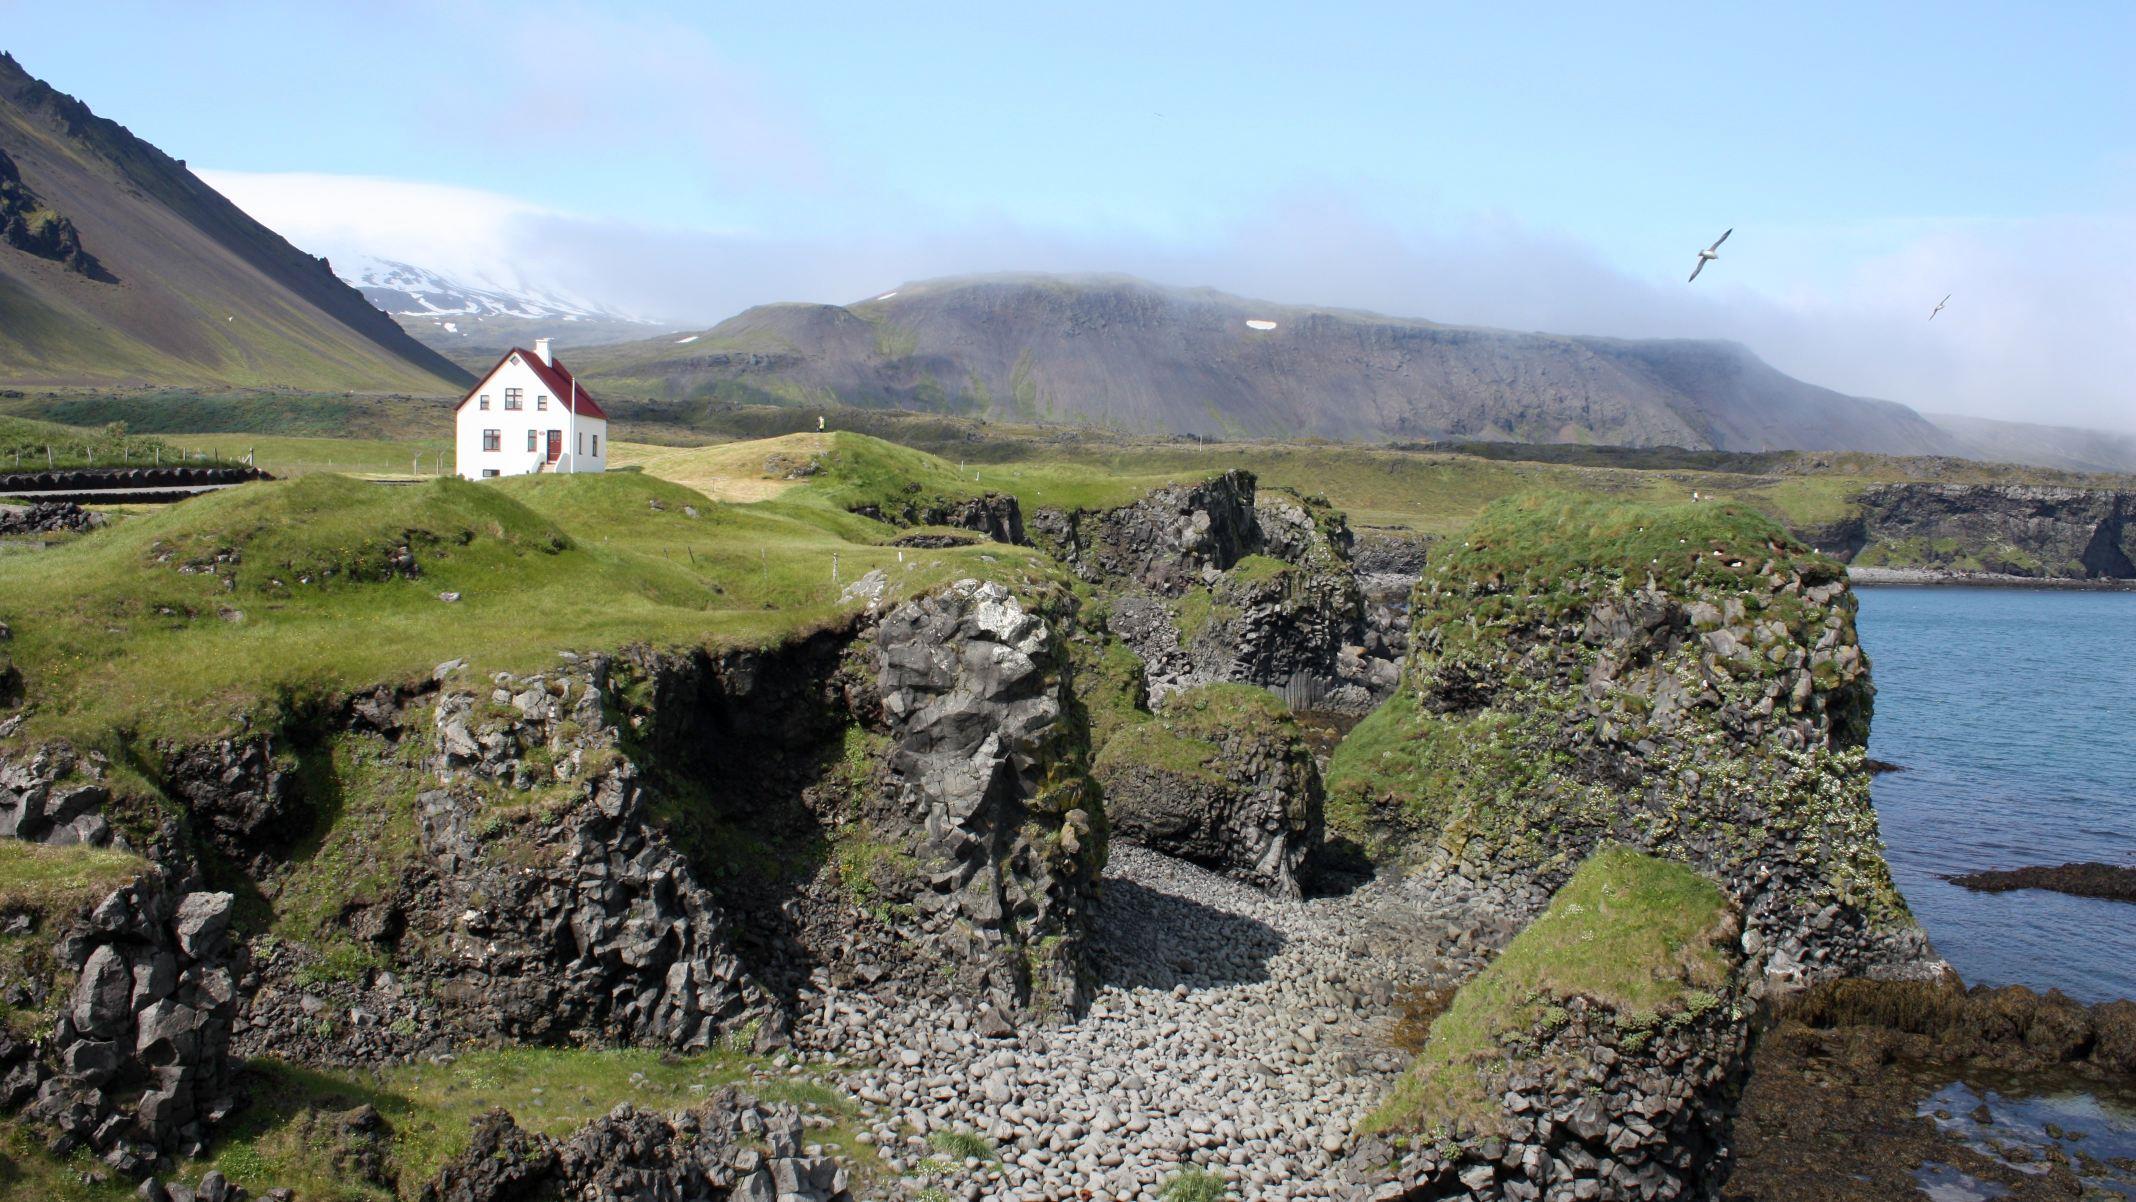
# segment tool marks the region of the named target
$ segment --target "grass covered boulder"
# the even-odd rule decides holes
[[[1223,872],[1264,889],[1287,896],[1299,896],[1306,861],[1322,840],[1324,798],[1316,763],[1287,707],[1269,691],[1250,685],[1214,683],[1176,694],[1155,714],[1121,727],[1105,743],[1093,770],[1104,790],[1111,829],[1122,838]]]
[[[1367,1120],[1353,1160],[1354,1174],[1377,1186],[1375,1198],[1485,1198],[1682,1199],[1715,1197],[1726,1177],[1733,1099],[1747,1072],[1748,1026],[1738,990],[1742,962],[1737,911],[1720,888],[1688,867],[1612,845],[1591,856],[1492,964],[1462,987],[1431,1027],[1427,1044],[1387,1099]]]

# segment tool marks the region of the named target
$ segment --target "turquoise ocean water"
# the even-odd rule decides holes
[[[1937,947],[1967,982],[2057,987],[2088,1002],[2136,996],[2136,905],[2029,890],[1990,895],[1963,890],[1941,878],[1959,872],[2085,860],[2136,866],[2136,593],[1884,587],[1860,589],[1859,632],[1878,690],[1869,754],[1905,768],[1876,778],[1872,791],[1897,882]]]

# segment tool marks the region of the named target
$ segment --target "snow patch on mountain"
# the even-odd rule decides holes
[[[487,280],[459,280],[403,262],[368,256],[353,256],[333,263],[338,276],[359,290],[378,307],[401,318],[474,319],[505,317],[539,320],[654,323],[558,291],[515,282],[509,285]]]

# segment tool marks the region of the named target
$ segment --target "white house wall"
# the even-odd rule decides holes
[[[487,378],[458,411],[456,425],[456,467],[459,475],[471,479],[482,478],[486,469],[502,476],[531,473],[546,460],[546,432],[553,429],[563,433],[562,455],[551,470],[566,472],[604,472],[609,447],[605,420],[580,414],[576,418],[524,362],[506,362]],[[523,389],[524,409],[514,411],[504,408],[508,388]],[[498,451],[484,451],[484,430],[498,431]],[[528,432],[535,432],[536,451],[527,451]],[[489,409],[482,409],[482,396],[489,397]]]

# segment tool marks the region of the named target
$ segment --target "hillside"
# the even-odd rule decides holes
[[[1204,289],[1170,288],[1120,276],[1059,277],[1018,275],[912,283],[853,306],[782,304],[751,309],[687,342],[665,337],[581,354],[587,377],[614,393],[678,400],[821,402],[910,407],[1030,420],[1089,422],[1126,430],[1254,437],[1582,442],[1754,451],[1778,448],[1865,450],[1899,454],[1952,453],[1956,441],[1907,407],[1843,395],[1789,378],[1734,344],[1686,341],[1638,342],[1469,328],[1360,312],[1266,303]]]
[[[2017,422],[1947,414],[1928,414],[1928,418],[1962,444],[1961,454],[1971,458],[2019,462],[2079,472],[2136,472],[2136,435],[2076,427]]]
[[[245,214],[165,153],[26,73],[11,57],[0,53],[0,193],[0,354],[0,383],[31,386],[128,384],[270,386],[437,395],[455,391],[466,373],[411,338],[327,268]]]

